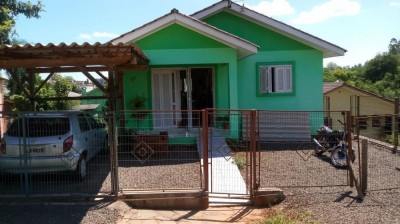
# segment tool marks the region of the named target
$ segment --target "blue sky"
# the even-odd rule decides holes
[[[400,39],[400,0],[239,0],[234,2],[245,6],[337,45],[348,50],[345,56],[327,59],[323,60],[325,64],[332,62],[342,66],[352,66],[370,60],[378,53],[386,51],[391,38]],[[20,38],[32,43],[57,43],[64,42],[68,44],[74,42],[81,43],[86,42],[93,43],[97,41],[103,43],[118,35],[125,33],[168,13],[174,8],[178,9],[181,13],[189,15],[213,4],[219,0],[150,0],[144,1],[122,0],[42,0],[45,12],[41,13],[41,19],[26,19],[22,16],[18,17],[16,28]]]

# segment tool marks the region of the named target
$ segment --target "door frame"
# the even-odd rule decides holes
[[[187,112],[188,126],[189,128],[193,126],[193,115],[192,111],[193,105],[193,100],[192,96],[193,86],[191,74],[192,69],[202,68],[206,68],[211,69],[211,75],[212,85],[210,90],[213,98],[213,107],[215,107],[215,71],[214,67],[210,66],[201,67],[197,66],[193,67],[192,66],[188,67],[165,67],[153,68],[150,70],[151,74],[151,78],[152,108],[154,110],[155,95],[154,92],[154,74],[159,71],[170,74],[170,75],[175,74],[175,78],[180,78],[180,71],[185,71],[187,79],[187,84],[186,82],[187,88]],[[180,94],[181,88],[176,88],[175,86],[175,93],[173,93],[176,99]],[[179,108],[177,107],[173,110],[182,110],[182,103],[183,102],[179,101]],[[161,108],[161,110],[165,110],[165,108]],[[176,91],[179,91],[178,94]]]

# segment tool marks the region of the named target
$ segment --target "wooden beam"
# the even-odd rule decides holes
[[[131,71],[144,71],[149,69],[149,66],[147,65],[134,65],[128,64],[126,65],[121,65],[115,66],[116,71],[120,72]]]
[[[96,87],[97,87],[104,93],[108,95],[108,91],[93,77],[90,73],[86,71],[84,67],[81,67],[81,71],[86,77],[92,81],[92,83],[96,85]]]
[[[101,72],[97,71],[96,72],[101,78],[107,82],[108,82],[107,76],[106,78]]]
[[[50,72],[59,73],[68,73],[81,72],[81,66],[77,67],[78,66],[69,66],[67,67],[42,67],[32,68],[26,69],[31,73],[52,73]],[[115,66],[116,71],[123,71],[121,72],[128,71],[144,71],[149,69],[149,65],[141,65],[127,64],[125,65],[119,65]],[[108,66],[88,66],[90,67],[85,67],[88,72],[101,72],[108,71]]]
[[[35,91],[33,95],[34,98],[36,95],[40,90],[48,81],[54,74],[54,72],[51,72],[46,78]]]
[[[81,72],[81,68],[79,67],[74,66],[71,66],[67,67],[51,67],[45,68],[41,67],[35,68],[31,68],[28,70],[32,72],[30,73],[68,73]],[[106,66],[94,66],[92,67],[85,67],[87,72],[95,72],[108,71],[108,67]]]
[[[6,69],[15,68],[26,68],[49,67],[73,66],[101,65],[119,65],[129,63],[133,60],[132,56],[128,55],[123,56],[103,57],[98,57],[78,58],[58,59],[54,58],[42,59],[27,59],[5,60],[0,60],[0,68]]]
[[[35,79],[34,75],[27,73],[28,77],[29,94],[30,106],[31,111],[36,111],[35,100],[33,99],[35,90]]]
[[[105,96],[81,96],[77,97],[47,97],[43,98],[37,97],[32,98],[37,101],[40,100],[52,101],[69,100],[88,100],[105,99],[118,99],[121,97],[117,96],[113,97]]]

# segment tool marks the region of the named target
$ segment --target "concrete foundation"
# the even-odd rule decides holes
[[[255,192],[255,196],[253,201],[253,205],[256,207],[270,207],[274,205],[278,204],[286,199],[286,196],[282,190],[278,188],[260,188]]]
[[[119,196],[119,199],[126,202],[131,206],[136,208],[157,209],[174,209],[178,210],[185,209],[183,210],[192,209],[205,209],[209,207],[208,193],[203,191],[167,191],[157,192],[151,191],[147,192],[141,191],[139,192],[125,192]]]

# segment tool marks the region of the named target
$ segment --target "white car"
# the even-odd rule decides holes
[[[107,142],[107,135],[104,124],[98,122],[90,115],[82,111],[65,111],[61,112],[46,112],[23,114],[14,120],[8,130],[4,135],[0,145],[0,173],[34,173],[64,171],[74,171],[78,180],[83,180],[87,174],[87,162],[91,159],[101,150],[105,150]]]

